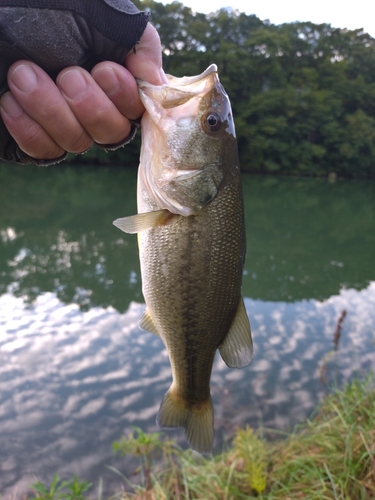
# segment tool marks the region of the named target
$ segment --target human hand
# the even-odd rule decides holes
[[[101,62],[92,69],[91,74],[79,66],[66,68],[59,73],[55,83],[40,67],[29,61],[17,61],[8,70],[8,84],[10,91],[3,95],[1,102],[1,117],[8,130],[23,151],[33,158],[48,160],[59,158],[67,152],[79,153],[85,151],[92,146],[93,142],[103,145],[122,143],[129,135],[131,128],[130,120],[140,118],[144,109],[139,97],[135,78],[147,80],[157,85],[167,82],[162,67],[160,39],[154,27],[148,24],[134,53],[130,53],[125,60],[125,67],[110,61]]]

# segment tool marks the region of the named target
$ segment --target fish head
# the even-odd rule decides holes
[[[229,99],[219,80],[216,65],[211,65],[200,76],[179,78],[168,76],[168,83],[161,86],[155,86],[145,82],[138,82],[141,99],[146,109],[142,121],[142,142],[139,175],[139,183],[142,197],[151,200],[155,209],[167,209],[173,213],[187,216],[196,214],[206,205],[215,198],[229,169],[238,169],[238,162],[228,161],[228,155],[230,151],[237,153],[234,122]]]

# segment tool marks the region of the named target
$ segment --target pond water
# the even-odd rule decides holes
[[[114,219],[135,213],[136,171],[131,169],[57,166],[46,169],[0,165],[0,494],[21,494],[36,478],[49,482],[56,471],[66,480],[74,474],[98,484],[98,477],[103,477],[105,493],[121,490],[121,479],[106,466],[112,466],[129,476],[137,465],[132,459],[115,457],[110,445],[135,425],[146,431],[158,431],[155,420],[161,399],[172,381],[168,358],[159,338],[137,328],[144,310],[136,238],[121,232],[111,224]],[[254,359],[251,365],[241,370],[229,370],[218,355],[213,369],[212,388],[215,416],[215,449],[219,451],[238,425],[251,424],[286,430],[310,414],[322,398],[332,387],[375,370],[375,181],[339,181],[331,183],[326,180],[243,176],[248,247],[243,280],[243,293],[254,337]],[[338,350],[333,352],[333,337],[345,310]],[[183,432],[179,430],[170,433],[184,446]]]

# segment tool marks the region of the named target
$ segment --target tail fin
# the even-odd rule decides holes
[[[166,394],[161,404],[157,419],[157,423],[160,427],[171,428],[184,427],[186,438],[191,448],[203,454],[210,454],[212,450],[214,433],[213,420],[213,411],[211,397],[206,401],[189,407],[187,403],[174,394],[172,387]]]

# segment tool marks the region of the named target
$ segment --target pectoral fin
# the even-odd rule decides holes
[[[159,336],[156,326],[152,317],[148,309],[146,309],[146,310],[142,317],[139,325],[142,330],[148,331],[154,334]]]
[[[181,216],[172,213],[166,209],[150,212],[142,213],[135,215],[117,219],[113,223],[114,225],[123,231],[127,233],[132,234],[140,232],[149,229],[153,227],[165,225],[170,224],[176,218]]]
[[[246,311],[242,297],[241,298],[236,314],[229,331],[219,349],[222,358],[229,367],[237,368],[241,368],[247,365],[251,362],[253,351],[253,347],[249,320]]]

